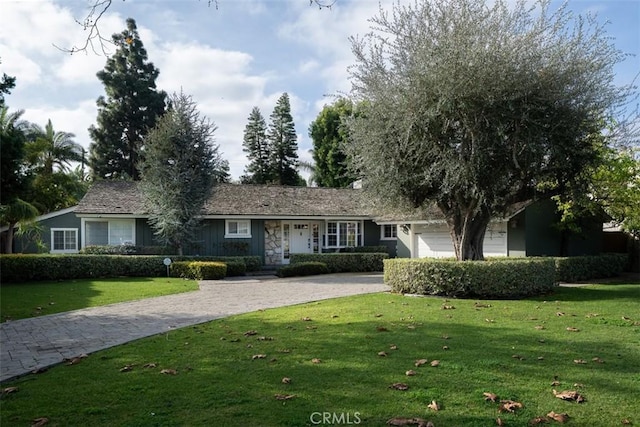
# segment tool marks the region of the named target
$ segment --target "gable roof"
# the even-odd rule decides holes
[[[294,216],[353,217],[371,217],[370,210],[366,209],[361,190],[341,188],[295,187],[268,185],[217,184],[202,210],[202,216]],[[76,214],[81,215],[121,215],[146,216],[147,212],[137,183],[129,181],[97,181],[92,186],[76,208]]]

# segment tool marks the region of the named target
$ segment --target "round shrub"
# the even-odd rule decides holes
[[[295,264],[293,264],[279,268],[276,273],[278,277],[286,277],[303,276],[324,274],[328,274],[329,270],[327,264],[320,262],[311,261],[307,262],[302,262]]]

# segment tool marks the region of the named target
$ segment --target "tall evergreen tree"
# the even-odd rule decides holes
[[[145,150],[145,158],[140,164],[141,181],[140,186],[150,217],[149,221],[161,243],[173,246],[182,254],[184,246],[192,241],[200,222],[199,215],[219,171],[222,165],[217,145],[213,144],[213,137],[216,126],[198,113],[196,104],[190,96],[181,93],[172,95],[170,99],[170,108],[159,120],[156,126],[147,136]]]
[[[313,158],[315,163],[314,174],[314,179],[319,187],[347,187],[356,180],[355,176],[348,170],[347,157],[343,150],[348,138],[348,129],[344,120],[353,114],[353,105],[351,101],[343,98],[331,105],[326,105],[309,127],[309,134],[313,142]]]
[[[244,130],[243,151],[246,152],[249,162],[245,169],[245,174],[241,178],[241,182],[246,183],[261,184],[265,184],[271,181],[272,175],[270,160],[270,151],[269,142],[266,135],[267,128],[265,120],[257,106],[253,108],[248,118],[248,122]]]
[[[297,143],[297,136],[295,131],[295,127],[291,113],[289,97],[287,93],[283,93],[283,95],[279,98],[273,111],[270,117],[270,122],[267,136],[268,137],[270,152],[270,163],[272,171],[272,181],[280,185],[304,185],[304,180],[301,178],[296,169],[298,164]]]
[[[98,109],[97,126],[93,126],[88,130],[92,139],[89,161],[93,178],[119,179],[124,178],[139,179],[137,165],[144,150],[144,140],[146,135],[155,124],[158,117],[164,113],[166,92],[156,90],[156,79],[160,71],[147,59],[147,53],[139,36],[135,22],[131,17],[127,21],[127,29],[121,33],[112,35],[113,41],[118,47],[113,56],[108,59],[104,70],[96,74],[105,87],[106,97],[100,96],[97,101]]]

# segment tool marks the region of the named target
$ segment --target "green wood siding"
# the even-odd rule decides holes
[[[80,250],[81,240],[81,222],[79,218],[77,218],[74,212],[69,212],[64,214],[60,215],[40,221],[39,224],[42,229],[40,236],[40,238],[46,246],[46,250],[47,252],[51,250],[51,228],[60,229],[77,229],[77,249]],[[28,239],[18,237],[14,237],[13,253],[37,253],[38,251],[36,244],[32,241]]]

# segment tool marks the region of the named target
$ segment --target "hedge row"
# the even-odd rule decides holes
[[[165,256],[121,255],[57,255],[15,254],[15,255],[0,255],[0,282],[16,282],[50,280],[62,280],[101,277],[117,277],[121,276],[140,277],[157,277],[166,276],[167,270],[163,262]],[[172,262],[189,261],[208,261],[221,262],[227,264],[227,275],[243,275],[247,271],[255,271],[261,268],[261,258],[257,256],[233,257],[205,257],[171,256]]]
[[[170,273],[172,277],[178,277],[196,280],[219,280],[224,278],[227,274],[227,264],[220,262],[192,261],[178,261],[170,265]]]
[[[175,248],[164,246],[147,246],[125,245],[90,245],[80,250],[79,254],[96,255],[175,255]]]
[[[328,253],[323,254],[291,254],[290,263],[295,264],[306,262],[318,262],[326,264],[330,273],[355,272],[364,272],[383,271],[384,267],[383,261],[389,258],[388,253]]]
[[[321,262],[317,262],[311,261],[309,262],[302,262],[295,264],[293,264],[279,268],[276,273],[278,277],[283,277],[304,276],[324,274],[330,273],[326,263]]]
[[[428,259],[389,259],[384,262],[384,280],[395,292],[412,294],[495,299],[512,299],[548,293],[557,285],[555,278],[555,264],[553,259],[537,258],[522,258],[520,259],[476,262],[472,261],[461,262],[448,260]]]
[[[629,259],[628,254],[622,254],[612,253],[610,254],[604,254],[597,256],[584,256],[561,258],[555,258],[556,276],[556,280],[560,282],[572,282],[611,277],[617,276],[624,271],[627,266]]]

